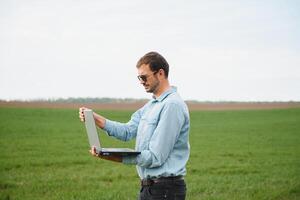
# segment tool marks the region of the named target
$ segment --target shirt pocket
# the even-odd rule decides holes
[[[146,123],[149,125],[155,125],[156,126],[158,122],[158,118],[145,118]]]
[[[144,131],[151,137],[153,134],[153,133],[157,126],[158,122],[158,118],[146,118],[144,119],[145,127]]]
[[[145,149],[149,149],[148,147],[154,131],[156,128],[158,123],[158,119],[156,118],[148,118],[144,117],[146,118],[141,118],[141,123],[142,123],[140,127],[139,128],[138,140],[139,142],[139,148],[145,150]]]

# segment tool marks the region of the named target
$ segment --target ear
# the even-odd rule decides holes
[[[163,69],[159,69],[159,73],[158,71],[159,75],[164,76],[165,76],[165,73]]]

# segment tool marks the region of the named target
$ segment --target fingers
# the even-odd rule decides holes
[[[89,151],[93,156],[98,157],[99,156],[96,151],[96,147],[93,146]]]
[[[84,122],[85,121],[84,110],[87,108],[83,107],[80,107],[79,110],[79,115],[80,121]]]

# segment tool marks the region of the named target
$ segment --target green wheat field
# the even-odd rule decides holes
[[[186,178],[188,190],[187,195],[187,200],[199,200],[203,199],[218,200],[236,199],[241,200],[249,199],[254,200],[266,199],[275,200],[293,200],[300,199],[300,109],[277,109],[271,110],[208,111],[191,111],[191,128],[190,135],[191,153],[187,168],[188,172]],[[13,108],[0,108],[0,200],[16,199],[29,200],[35,199],[52,200],[58,199],[77,200],[131,200],[136,199],[139,189],[139,180],[134,166],[129,166],[95,158],[88,153],[89,147],[84,125],[78,118],[78,110]],[[103,131],[98,130],[104,147],[134,147],[134,141],[125,143],[106,136]],[[132,111],[106,111],[96,110],[110,119],[127,122],[131,115]]]

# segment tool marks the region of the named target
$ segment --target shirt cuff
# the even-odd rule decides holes
[[[137,163],[137,156],[125,156],[124,158],[123,156],[122,162],[123,164],[132,165],[136,165]]]

